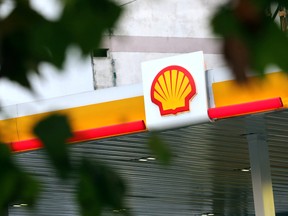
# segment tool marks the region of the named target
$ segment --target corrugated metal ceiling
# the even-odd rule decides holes
[[[97,160],[104,161],[114,167],[129,183],[129,192],[127,196],[127,202],[135,216],[158,216],[179,215],[200,216],[204,213],[212,213],[216,215],[243,216],[254,215],[253,196],[250,172],[239,172],[240,168],[249,168],[249,153],[246,138],[245,117],[215,122],[162,132],[161,136],[171,148],[174,155],[172,165],[167,167],[160,166],[157,161],[141,162],[135,159],[151,156],[146,144],[149,133],[145,133],[123,136],[71,145],[72,153],[75,161],[82,155]],[[42,181],[45,187],[35,211],[31,213],[23,208],[9,208],[9,215],[18,216],[27,215],[52,216],[79,215],[74,200],[72,184],[67,184],[56,179],[52,169],[46,161],[43,152],[38,151],[15,155],[18,162]],[[264,116],[268,133],[268,139],[276,212],[288,214],[288,163],[288,132],[288,111],[268,113]],[[107,215],[120,215],[116,212],[107,211]]]

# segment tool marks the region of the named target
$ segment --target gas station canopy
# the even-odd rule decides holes
[[[16,157],[19,161],[40,176],[45,176],[44,182],[49,180],[42,163],[35,163],[30,157],[42,160],[42,150],[32,151],[41,148],[42,144],[31,131],[35,123],[51,113],[59,113],[68,115],[74,135],[67,143],[78,143],[70,146],[74,154],[84,154],[88,157],[100,159],[114,166],[131,184],[131,190],[127,197],[127,201],[132,207],[135,215],[245,215],[270,216],[282,213],[288,215],[287,152],[286,143],[288,143],[287,134],[288,114],[287,110],[288,98],[287,75],[277,70],[269,70],[264,78],[250,76],[247,83],[239,85],[226,68],[206,70],[202,51],[142,63],[142,84],[100,90],[37,102],[16,105],[2,108],[8,116],[1,116],[0,127],[5,128],[4,141],[10,144],[12,152],[19,153]],[[171,148],[174,156],[172,165],[164,169],[157,163],[157,159],[146,149],[147,138],[154,131],[160,132],[160,136]],[[63,201],[55,202],[51,196],[51,203],[40,208],[49,212]],[[59,187],[46,183],[56,191],[61,192]],[[53,215],[66,215],[55,212]]]

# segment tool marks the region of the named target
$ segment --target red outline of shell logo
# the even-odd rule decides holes
[[[175,115],[182,112],[190,111],[189,103],[192,97],[196,95],[196,89],[194,80],[190,73],[184,68],[180,66],[173,65],[165,68],[160,71],[154,79],[151,88],[151,98],[152,102],[158,106],[160,111],[161,116],[171,114]]]

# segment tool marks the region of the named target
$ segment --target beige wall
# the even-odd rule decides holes
[[[217,38],[211,31],[209,21],[215,10],[224,0],[219,1],[211,0],[138,0],[134,1],[128,0],[118,0],[119,4],[123,4],[124,12],[116,28],[112,30],[112,35],[106,36],[101,47],[109,49],[109,54],[105,61],[101,58],[94,58],[94,87],[99,88],[111,87],[116,84],[118,86],[132,84],[141,82],[141,62],[154,59],[185,53],[202,50],[204,51],[207,69],[223,66],[226,66],[222,58],[220,47],[221,43],[221,39]],[[116,81],[112,82],[114,77],[113,73],[116,73]]]

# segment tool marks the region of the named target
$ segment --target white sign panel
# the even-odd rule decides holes
[[[207,91],[205,73],[205,68],[203,52],[196,52],[167,58],[145,62],[142,63],[142,75],[144,96],[146,117],[146,123],[148,130],[162,130],[181,127],[210,121],[207,112],[208,107],[207,96]]]

